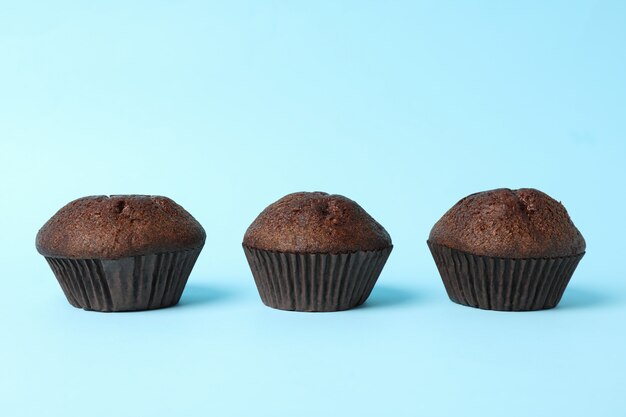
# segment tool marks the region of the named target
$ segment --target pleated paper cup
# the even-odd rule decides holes
[[[392,250],[392,246],[381,250],[333,254],[327,253],[300,253],[278,252],[257,249],[243,245],[244,250],[263,303],[270,307],[283,310],[311,312],[328,312],[346,310],[363,304],[369,296]]]
[[[492,257],[475,255],[432,243],[427,241],[449,297],[455,303],[487,310],[512,311],[528,311],[554,308],[559,303],[568,283],[584,253],[571,256],[543,258],[529,258],[525,259]]]
[[[195,249],[152,254],[114,259],[80,259],[53,257],[46,258],[70,304],[81,309],[108,312],[148,310],[172,306],[178,303],[192,269],[203,247]]]

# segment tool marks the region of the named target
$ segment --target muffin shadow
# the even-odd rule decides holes
[[[217,303],[232,298],[234,294],[231,290],[219,286],[204,284],[191,283],[186,285],[185,289],[178,305],[180,307],[197,306]]]
[[[391,307],[409,304],[420,298],[418,293],[412,290],[406,288],[386,285],[377,285],[373,290],[366,302],[357,308],[361,309],[380,308]]]
[[[600,307],[614,304],[619,301],[615,294],[613,292],[612,294],[594,289],[590,289],[587,287],[568,287],[557,307],[558,310],[567,309],[579,309]]]

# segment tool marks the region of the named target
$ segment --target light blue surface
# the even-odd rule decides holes
[[[3,3],[0,13],[0,182],[1,191],[0,415],[5,416],[438,416],[623,416],[626,411],[626,288],[624,263],[626,151],[626,2],[391,2],[385,5],[372,2],[227,2],[207,6],[198,2],[95,2]],[[33,242],[37,230],[62,205],[85,194],[157,193],[171,197],[188,209],[206,228],[208,239],[179,307],[143,313],[101,314],[71,308]],[[563,202],[585,237],[589,247],[558,309],[531,313],[498,313],[462,307],[449,302],[425,242],[431,226],[452,204],[469,193],[497,187],[538,187]],[[265,206],[285,194],[300,190],[322,190],[351,196],[387,228],[396,246],[369,301],[362,308],[340,313],[310,314],[275,311],[261,305],[240,245],[245,228]]]

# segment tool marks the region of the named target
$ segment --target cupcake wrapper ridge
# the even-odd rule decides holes
[[[427,242],[439,271],[449,298],[456,303],[481,309],[505,311],[528,311],[554,308],[559,303],[567,285],[584,253],[566,257],[518,259],[514,258],[501,258],[475,255]]]
[[[108,312],[148,310],[172,306],[178,303],[190,274],[202,248],[145,255],[114,259],[78,259],[55,257],[46,258],[70,304],[81,309]]]
[[[257,249],[243,245],[244,251],[250,266],[260,296],[264,304],[270,307],[283,310],[311,312],[325,312],[345,310],[355,307],[365,302],[372,290],[392,250],[392,246],[378,251],[360,251],[336,254],[324,253],[301,253],[275,252]]]

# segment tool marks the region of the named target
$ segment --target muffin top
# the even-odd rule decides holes
[[[41,255],[55,257],[114,259],[125,257],[197,248],[203,245],[206,237],[204,229],[187,211],[167,197],[138,195],[115,195],[113,196],[92,196],[80,198],[71,202],[59,210],[39,231],[36,238],[36,247]]]
[[[535,189],[526,189],[512,190],[503,188],[472,194],[462,199],[447,212],[432,228],[429,239],[430,242],[477,255],[508,258],[559,257],[579,254],[584,252],[586,247],[585,240],[573,223],[563,205],[546,194]]]
[[[253,248],[272,251],[304,253],[339,253],[378,250],[392,246],[391,238],[384,228],[377,222],[357,203],[341,195],[332,195],[322,192],[297,192],[286,196],[270,205],[254,220],[245,233],[243,244]]]

